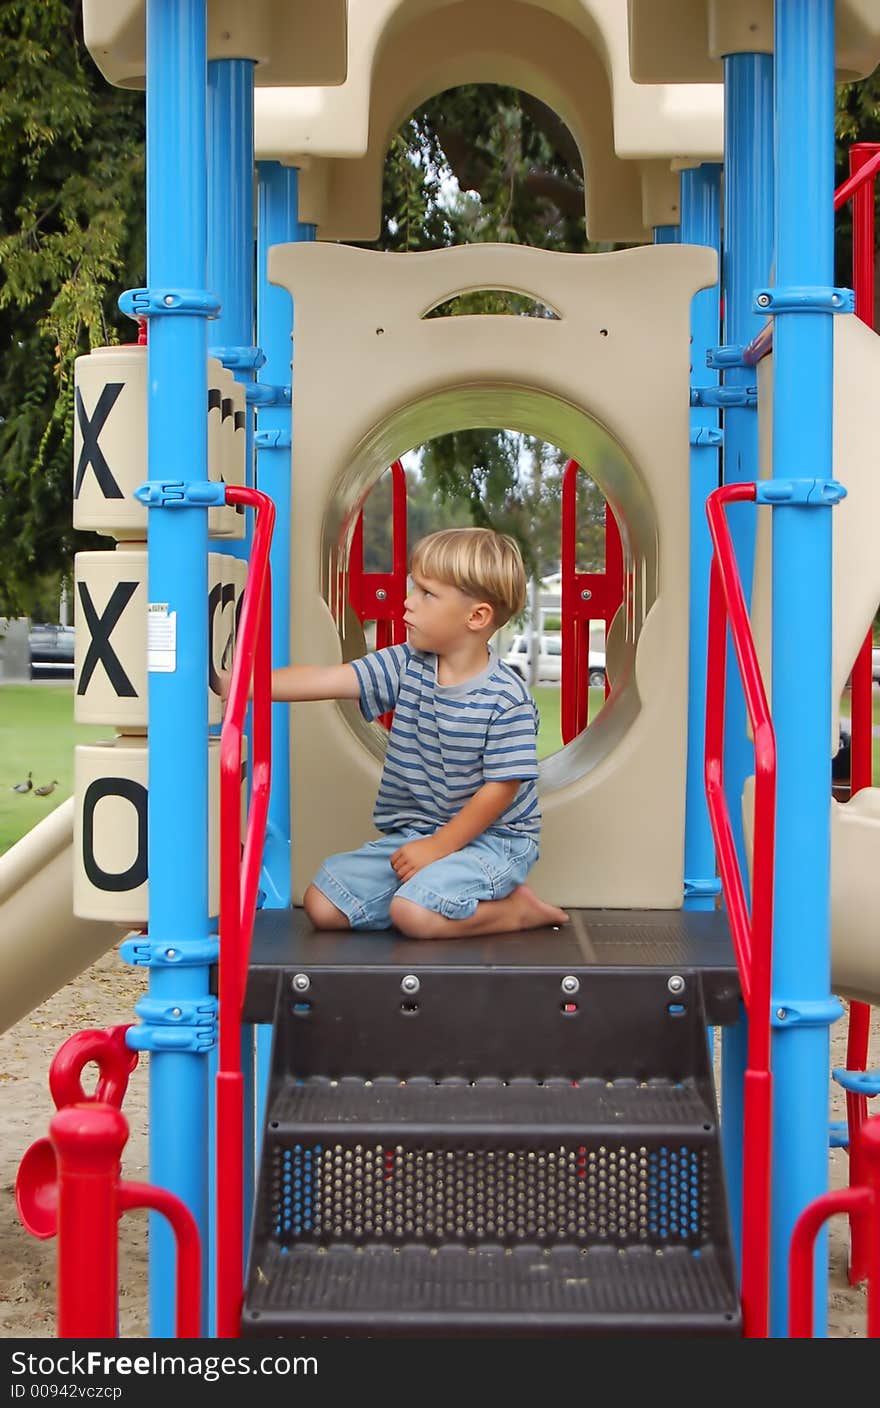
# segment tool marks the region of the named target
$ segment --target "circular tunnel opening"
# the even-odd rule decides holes
[[[573,705],[573,668],[567,664],[566,700],[561,680],[535,680],[541,723],[539,751],[542,788],[562,787],[595,767],[612,752],[637,717],[640,707],[634,665],[639,636],[658,591],[657,523],[646,486],[623,446],[598,420],[544,392],[525,387],[447,388],[413,405],[401,407],[356,446],[329,502],[322,529],[323,594],[337,624],[345,660],[406,638],[392,618],[402,570],[405,582],[409,550],[418,538],[440,527],[484,525],[512,534],[520,543],[532,587],[530,618],[511,622],[492,643],[513,664],[529,631],[551,639],[551,651],[572,650],[571,630],[577,629],[580,651],[592,652],[593,688],[581,689],[579,703]],[[606,618],[591,616],[603,602],[588,604],[605,570],[605,514],[619,557],[618,600]],[[365,723],[355,705],[339,704],[356,736],[378,758],[385,751],[385,729]],[[563,491],[572,528],[564,553]],[[406,525],[406,547],[401,554],[400,513]],[[600,659],[608,682],[608,694],[596,671]],[[397,495],[398,542],[392,528]],[[530,665],[535,645],[533,638],[526,659]]]

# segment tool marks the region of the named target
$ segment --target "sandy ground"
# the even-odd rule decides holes
[[[0,1338],[52,1338],[55,1332],[55,1242],[32,1239],[19,1224],[14,1197],[14,1180],[21,1155],[32,1140],[46,1134],[53,1108],[47,1085],[48,1068],[53,1054],[67,1036],[84,1027],[103,1027],[132,1020],[133,1004],[144,991],[146,973],[122,964],[114,949],[0,1038],[0,1270]],[[146,1278],[146,1213],[133,1213],[122,1218],[120,1240],[120,1335],[140,1338],[148,1334]],[[830,1229],[829,1338],[865,1338],[866,1297],[864,1288],[850,1288],[846,1276],[847,1240],[844,1219],[834,1218]],[[143,1056],[132,1077],[124,1106],[132,1134],[122,1163],[126,1178],[147,1179],[147,1057]],[[846,1018],[832,1028],[832,1066],[845,1064]],[[837,1150],[830,1153],[831,1186],[838,1187],[847,1180],[847,1153]],[[830,1119],[845,1118],[844,1097],[837,1086],[831,1085]],[[872,1033],[871,1064],[880,1059],[880,1009],[875,1009]]]

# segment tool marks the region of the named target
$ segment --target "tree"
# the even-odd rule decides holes
[[[95,345],[130,339],[132,324],[118,312],[115,301],[122,288],[144,282],[144,97],[109,87],[83,45],[80,5],[72,0],[6,0],[0,11],[0,268],[0,614],[28,613],[41,580],[50,572],[71,573],[73,552],[105,541],[72,529],[73,362]]]

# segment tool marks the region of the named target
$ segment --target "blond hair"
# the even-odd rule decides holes
[[[414,547],[411,559],[411,570],[423,576],[455,586],[467,596],[492,605],[495,625],[500,627],[523,609],[526,599],[526,577],[519,547],[511,537],[483,528],[457,528],[435,532],[421,539]]]

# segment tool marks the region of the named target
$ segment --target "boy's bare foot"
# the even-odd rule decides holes
[[[571,921],[567,912],[540,899],[528,884],[523,884],[513,891],[509,898],[515,905],[514,913],[521,929],[564,925]]]

